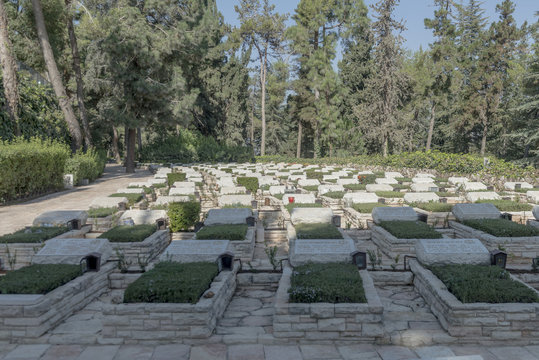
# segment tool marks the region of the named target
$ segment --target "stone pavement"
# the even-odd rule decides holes
[[[125,169],[119,165],[113,164],[107,164],[103,176],[87,186],[78,186],[71,190],[63,191],[47,195],[33,200],[18,204],[6,206],[0,206],[0,235],[13,232],[32,224],[33,219],[40,214],[47,211],[58,210],[86,210],[94,198],[100,196],[106,196],[117,191],[117,189],[125,187],[131,182],[144,181],[152,176],[149,171],[137,169],[136,173],[132,174],[126,174]]]

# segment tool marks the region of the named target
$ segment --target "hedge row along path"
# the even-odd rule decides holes
[[[87,186],[78,186],[73,189],[50,194],[33,200],[18,204],[6,206],[0,206],[0,235],[10,233],[31,225],[35,217],[42,213],[47,211],[64,210],[87,210],[94,197],[107,196],[113,193],[116,193],[117,189],[127,187],[129,183],[133,182],[144,181],[152,177],[151,173],[146,170],[138,170],[133,174],[126,174],[125,169],[119,165],[113,164],[107,164],[103,176]]]

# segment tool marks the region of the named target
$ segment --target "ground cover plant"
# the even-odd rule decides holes
[[[143,274],[134,282],[127,287],[124,294],[124,303],[189,303],[193,304],[197,303],[202,294],[209,288],[214,278],[218,273],[218,267],[216,263],[212,263],[200,262],[192,263],[160,262],[151,270]]]
[[[199,202],[192,201],[188,202],[174,203],[169,204],[168,211],[167,213],[169,218],[170,224],[170,230],[173,232],[185,231],[193,227],[200,217],[201,206]]]
[[[539,229],[529,226],[519,224],[509,220],[500,218],[501,219],[485,219],[467,220],[463,221],[463,224],[482,231],[497,237],[518,237],[539,236]]]
[[[325,264],[308,264],[294,268],[291,277],[291,288],[288,290],[290,303],[317,303],[321,302],[334,303],[367,303],[360,275],[356,266],[352,264],[336,263],[327,263]]]
[[[9,272],[4,276],[0,277],[0,294],[45,294],[67,283],[77,277],[83,274],[80,265],[56,264],[34,264],[14,271]]]
[[[123,197],[127,198],[128,202],[127,207],[133,206],[136,203],[142,200],[143,196],[142,194],[122,193],[115,193],[108,196],[111,197]]]
[[[167,176],[167,181],[169,186],[171,186],[175,183],[173,182],[181,182],[185,181],[186,177],[186,174],[181,172],[174,172],[172,173],[168,173]]]
[[[324,206],[320,203],[305,204],[303,203],[297,203],[293,202],[295,203],[290,203],[285,206],[288,211],[290,212],[295,208],[317,208],[322,207]],[[287,195],[286,193],[285,196]]]
[[[497,207],[501,211],[513,212],[524,211],[530,211],[533,209],[533,205],[526,203],[517,202],[509,200],[479,200],[475,203],[490,203]]]
[[[442,234],[436,231],[431,227],[425,223],[420,221],[382,221],[379,225],[390,233],[397,238],[402,239],[433,239],[442,238]]]
[[[379,191],[375,192],[377,196],[385,198],[403,198],[405,194],[405,193],[397,191]]]
[[[237,177],[237,181],[238,185],[243,186],[249,191],[254,194],[256,193],[259,187],[259,185],[258,178],[254,177]]]
[[[357,175],[357,178],[360,184],[366,185],[367,184],[374,184],[377,177],[375,174],[364,174],[362,175]]]
[[[346,192],[340,191],[329,191],[331,192],[324,193],[323,196],[324,196],[335,199],[342,199],[345,193]]]
[[[307,224],[302,223],[295,225],[296,235],[298,239],[343,239],[342,235],[337,228],[334,224],[320,223]]]
[[[366,190],[366,184],[347,184],[342,186],[345,187],[343,188],[354,191],[355,190]]]
[[[302,186],[302,190],[303,189],[307,191],[317,191],[318,189],[318,185],[309,185],[305,186]]]
[[[199,240],[245,240],[248,228],[247,224],[227,224],[225,225],[217,225],[205,226],[196,233],[196,238]]]
[[[539,297],[536,292],[522,284],[510,278],[509,272],[497,266],[465,265],[447,265],[445,266],[433,266],[430,269],[446,286],[449,291],[459,300],[464,303],[475,303],[479,302],[490,303],[524,303],[539,302]]]
[[[406,177],[399,177],[397,178],[394,179],[400,182],[412,182],[412,178]]]
[[[135,226],[123,225],[117,226],[104,233],[98,237],[107,239],[111,242],[141,242],[153,234],[156,230],[156,225],[149,225],[144,224],[140,225],[133,225]]]
[[[109,216],[118,212],[118,208],[92,208],[87,211],[88,215],[88,217],[93,218],[103,218]]]
[[[352,208],[361,213],[372,213],[372,210],[377,207],[385,207],[389,206],[384,204],[378,203],[361,203],[359,204],[352,204]]]
[[[527,193],[529,191],[539,191],[539,188],[531,188],[533,189],[525,188],[519,188],[521,189],[516,189],[513,191],[520,193]]]
[[[414,203],[410,205],[410,206],[425,210],[431,212],[450,212],[454,206],[451,204],[436,202],[428,202],[426,203]]]
[[[0,243],[40,243],[60,235],[68,231],[68,227],[31,227],[29,228],[22,229],[13,233],[0,236]]]
[[[273,197],[278,198],[276,199],[282,200],[284,195],[286,194],[274,194]]]

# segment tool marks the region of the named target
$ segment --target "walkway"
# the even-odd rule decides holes
[[[102,177],[87,186],[78,186],[71,190],[63,191],[48,195],[26,202],[19,204],[7,206],[0,206],[0,235],[13,232],[32,224],[33,219],[40,214],[47,211],[60,210],[86,210],[94,198],[100,196],[107,196],[112,193],[115,193],[117,189],[125,187],[131,182],[142,181],[152,176],[149,171],[143,170],[139,170],[134,174],[125,174],[125,168],[115,164],[108,164]]]

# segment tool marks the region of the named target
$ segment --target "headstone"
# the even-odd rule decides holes
[[[418,218],[417,214],[412,207],[405,206],[407,207],[375,207],[372,212],[372,216],[374,223],[378,224],[383,221],[398,221],[396,220],[405,221],[416,221]]]
[[[259,186],[273,186],[281,184],[279,182],[279,181],[271,176],[260,176],[259,178],[258,176]]]
[[[156,220],[160,218],[167,218],[167,210],[126,210],[120,218],[120,223],[124,219],[130,218],[134,220],[135,225],[149,224],[151,225],[155,224]]]
[[[218,186],[219,184],[219,187],[232,187],[236,186],[231,176],[222,176],[224,177],[220,177],[217,181]]]
[[[152,185],[161,184],[163,184],[167,183],[167,179],[161,179],[155,178],[153,179],[149,179],[148,182],[149,183]]]
[[[198,262],[215,262],[221,254],[225,253],[228,249],[229,244],[229,240],[178,240],[176,241],[172,241],[159,258],[159,261],[171,261],[183,263]]]
[[[408,192],[410,193],[405,193],[404,197],[404,201],[407,203],[422,203],[435,202],[439,202],[439,196],[433,192]]]
[[[329,208],[312,207],[314,208],[296,208],[292,209],[291,214],[291,221],[293,224],[306,223],[325,223],[332,224],[333,211]]]
[[[367,184],[366,187],[366,191],[370,192],[385,191],[393,191],[393,187],[391,185],[387,184]]]
[[[133,187],[140,188],[145,187],[149,187],[152,185],[148,182],[132,182],[128,184],[129,189],[130,188]]]
[[[352,204],[371,203],[377,203],[379,198],[376,194],[367,192],[349,192],[345,194],[343,198],[343,202],[348,206]]]
[[[487,186],[484,184],[480,182],[466,182],[464,183],[463,184],[464,190],[468,192],[470,191],[487,190]]]
[[[506,182],[504,185],[505,189],[510,190],[515,190],[520,184],[520,189],[533,189],[533,185],[530,184],[526,182]]]
[[[444,238],[442,239],[421,239],[416,242],[416,253],[418,261],[426,266],[438,265],[467,264],[480,265],[490,265],[490,254],[486,247],[477,239],[454,239]]]
[[[412,179],[412,183],[416,184],[433,183],[433,179],[429,177],[416,177]]]
[[[306,179],[306,175],[304,174],[290,174],[288,177],[288,178],[290,181],[294,181],[302,179]]]
[[[90,205],[90,209],[99,208],[114,208],[118,207],[120,203],[128,204],[128,199],[124,197],[99,197],[94,199],[93,199]]]
[[[434,175],[426,173],[417,173],[415,176],[415,178],[427,178],[434,179],[435,177]]]
[[[318,186],[320,185],[320,181],[317,179],[301,179],[299,180],[298,181],[298,185],[302,187],[305,186]]]
[[[492,204],[488,203],[481,203],[477,204],[455,204],[453,207],[452,212],[459,221],[478,219],[495,219],[500,218],[501,214],[499,210]]]
[[[218,199],[218,205],[221,207],[229,205],[237,205],[251,207],[252,195],[221,195]]]
[[[101,253],[101,264],[105,263],[111,255],[113,250],[108,240],[100,238],[92,239],[77,238],[75,239],[62,239],[54,238],[46,241],[44,247],[35,254],[32,259],[32,263],[37,264],[66,264],[79,265],[82,258],[91,253]]]
[[[334,180],[340,179],[339,178],[339,176],[333,175],[323,175],[323,181]]]
[[[294,242],[293,249],[290,260],[293,266],[303,265],[310,262],[321,263],[343,262],[350,263],[351,261],[351,255],[356,250],[352,239],[331,239],[327,240],[323,239],[296,239]]]
[[[195,182],[189,181],[176,181],[178,182],[174,182],[172,186],[175,188],[190,188],[195,189],[196,187],[196,186]]]
[[[473,203],[479,200],[499,200],[502,198],[495,192],[491,191],[488,191],[484,192],[467,192],[465,196],[467,200]]]
[[[400,178],[405,177],[399,172],[385,172],[385,178]]]
[[[398,181],[393,178],[376,178],[375,181],[376,184],[398,184]]]
[[[187,202],[192,201],[190,197],[186,195],[174,195],[170,196],[160,196],[156,199],[155,204],[156,205],[166,205],[171,203],[180,202]]]
[[[343,186],[341,185],[333,184],[329,185],[325,184],[324,185],[320,185],[318,188],[318,191],[319,195],[322,195],[329,192],[344,192],[345,190]]]
[[[413,183],[410,187],[412,191],[417,192],[438,192],[439,190],[438,186],[431,182],[429,183]]]
[[[145,193],[143,188],[121,188],[117,190],[116,193],[129,194],[141,194],[141,195]]]
[[[449,183],[455,185],[463,184],[464,183],[469,182],[469,179],[466,177],[449,177],[448,180]]]
[[[33,226],[42,226],[46,227],[63,226],[67,226],[68,222],[74,219],[80,219],[81,225],[85,225],[89,214],[85,211],[75,210],[60,210],[58,211],[51,211],[43,213],[36,217],[33,222]]]
[[[64,177],[64,181],[63,179],[65,189],[73,189],[74,185],[74,175],[72,174],[65,174]]]
[[[269,191],[269,193],[273,196],[279,194],[284,194],[286,189],[286,187],[284,186],[270,186]]]
[[[289,197],[291,197],[294,199],[293,203],[304,204],[314,204],[316,200],[314,194],[310,193],[306,194],[289,194],[291,195],[286,194],[285,193],[282,200],[284,205],[288,205],[289,203]]]
[[[247,218],[253,215],[252,210],[247,208],[228,208],[226,209],[210,209],[208,213],[207,217],[204,223],[206,226],[215,225],[238,224],[245,224]]]
[[[220,195],[227,195],[242,194],[246,194],[247,190],[244,186],[224,186],[220,188]]]
[[[339,185],[344,185],[359,184],[359,182],[357,178],[346,178],[342,179],[338,179],[336,183]]]

